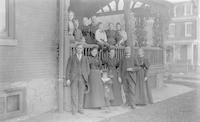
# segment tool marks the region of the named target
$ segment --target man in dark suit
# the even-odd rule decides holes
[[[123,80],[122,81],[122,82],[125,94],[126,102],[125,104],[129,106],[133,109],[135,109],[136,99],[136,72],[139,71],[140,67],[136,66],[135,63],[136,63],[134,57],[135,56],[131,56],[131,49],[130,47],[126,47],[125,52],[125,58],[123,58],[120,64],[120,72],[121,78],[119,78],[119,81]]]
[[[76,47],[76,54],[69,57],[67,65],[66,74],[66,80],[65,85],[69,86],[70,84],[71,88],[71,94],[72,102],[71,100],[72,106],[72,114],[76,114],[78,112],[81,114],[83,114],[83,108],[84,94],[86,87],[88,83],[88,76],[90,71],[89,64],[87,57],[82,54],[83,50],[83,45],[79,44],[77,44]]]

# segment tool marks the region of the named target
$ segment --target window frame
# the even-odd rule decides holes
[[[178,16],[177,15],[176,11],[177,7],[178,6],[174,6],[174,17]]]
[[[6,0],[6,29],[5,33],[1,34],[0,35],[0,46],[5,45],[9,46],[13,46],[17,45],[17,40],[15,38],[15,0]]]
[[[193,6],[192,3],[186,3],[184,4],[184,16],[190,16],[193,15]],[[191,12],[187,13],[188,7],[189,7],[189,10]],[[190,6],[190,7],[189,7]]]
[[[176,24],[174,23],[170,23],[169,26],[169,37],[175,37],[176,29]],[[170,31],[173,26],[174,32],[173,33]]]
[[[192,27],[193,23],[191,22],[185,22],[185,37],[191,37],[192,36]],[[188,31],[188,25],[191,25],[191,32],[189,33],[188,33],[187,29]]]

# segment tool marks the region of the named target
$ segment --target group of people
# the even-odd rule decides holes
[[[106,31],[102,22],[98,22],[96,16],[91,17],[90,19],[86,17],[84,17],[82,22],[79,28],[79,23],[78,19],[76,19],[73,11],[69,11],[68,28],[68,33],[71,43],[81,43],[94,44],[98,45],[103,48],[105,47],[116,46],[126,46],[127,37],[127,33],[123,30],[122,31],[121,25],[120,23],[116,23],[116,28],[115,30],[114,23],[110,23],[108,24],[108,28]]]
[[[119,106],[123,105],[125,106],[129,106],[133,109],[135,109],[136,105],[144,105],[153,103],[152,97],[147,75],[148,71],[150,65],[148,59],[144,57],[144,53],[142,48],[138,49],[138,52],[136,56],[131,55],[131,48],[126,46],[125,51],[125,56],[121,60],[117,60],[115,53],[115,49],[110,47],[109,51],[109,55],[106,59],[105,57],[100,58],[97,56],[99,47],[95,46],[91,49],[91,56],[84,56],[82,52],[83,52],[83,45],[79,42],[76,46],[76,54],[69,57],[67,64],[66,73],[66,77],[65,86],[71,86],[71,92],[72,114],[76,114],[78,112],[82,114],[84,113],[83,108],[96,108],[94,109],[101,108],[106,109],[106,111],[110,112],[109,106]],[[106,65],[107,68],[103,68],[103,65]],[[123,92],[125,95],[124,100],[123,98]]]

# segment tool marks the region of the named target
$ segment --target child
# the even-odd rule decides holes
[[[110,112],[110,101],[114,99],[112,88],[112,82],[111,78],[108,77],[108,75],[107,71],[104,70],[102,73],[102,78],[101,78],[104,84],[105,97],[105,101],[107,110],[106,112]]]

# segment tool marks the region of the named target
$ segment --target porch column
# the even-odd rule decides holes
[[[64,47],[65,49],[64,44],[64,14],[65,4],[65,0],[58,0],[58,7],[59,15],[58,13],[59,17],[58,15],[59,19],[59,30],[58,28],[59,36],[59,73],[58,88],[58,110],[59,112],[63,112],[63,90],[64,74]]]
[[[66,71],[67,61],[71,53],[70,50],[70,43],[68,33],[68,9],[70,5],[70,0],[65,0],[65,11],[64,18],[65,16],[64,20],[65,18],[64,25],[64,38],[65,36],[64,40],[65,44],[64,43],[65,48],[64,53],[65,51],[64,64],[64,75]],[[64,87],[64,110],[66,111],[70,111],[71,109],[71,88],[69,87]]]
[[[176,59],[175,61],[176,55],[176,46],[174,42],[173,47],[173,63],[175,63]]]
[[[69,56],[69,51],[68,51],[70,47],[69,48],[69,43],[68,38],[66,33],[66,29],[68,25],[66,23],[68,16],[68,7],[70,2],[69,1],[71,0],[58,0],[58,25],[59,45],[59,72],[58,89],[58,110],[59,112],[63,112],[64,108],[64,103],[65,99],[64,94],[64,90],[69,89],[65,87],[65,89],[64,88],[63,84],[65,80],[65,74],[66,60]]]
[[[197,60],[197,70],[200,74],[200,42],[198,42],[197,47],[197,57],[198,55]],[[199,41],[199,40],[198,39],[198,41]]]
[[[191,58],[190,56],[191,60],[191,64],[193,67],[194,63],[194,59],[193,61],[194,57],[194,43],[192,43],[191,46],[191,54],[190,52]]]
[[[197,23],[197,28],[196,26],[197,32],[197,57],[198,55],[197,60],[197,71],[200,72],[200,33],[199,35],[200,31],[200,1],[197,1],[198,6],[197,4],[198,7],[198,11],[197,14],[198,12]]]
[[[128,45],[130,45],[133,51],[134,44],[133,46],[134,43],[132,42],[135,40],[131,40],[134,38],[132,38],[131,29],[131,25],[130,21],[131,17],[131,9],[130,8],[131,0],[124,0],[124,12],[125,26],[125,30],[127,33],[128,38],[127,42],[128,40]]]

